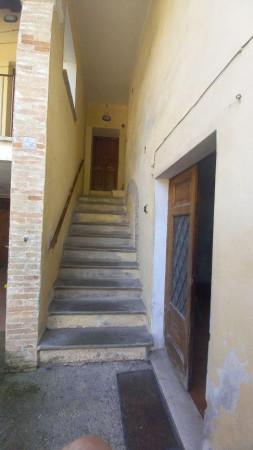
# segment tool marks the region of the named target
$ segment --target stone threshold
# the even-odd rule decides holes
[[[155,350],[150,354],[150,358],[153,369],[166,404],[178,433],[180,439],[185,450],[201,450],[203,442],[203,426],[204,422],[189,394],[180,382],[173,366],[167,355],[166,350]]]

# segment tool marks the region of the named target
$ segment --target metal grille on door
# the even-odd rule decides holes
[[[185,315],[186,304],[187,298],[187,267],[189,244],[189,228],[190,226],[189,215],[174,216],[173,227],[173,265],[172,272],[173,270],[172,283],[172,291],[171,302],[181,315]]]

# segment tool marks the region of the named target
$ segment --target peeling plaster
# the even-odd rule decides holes
[[[241,385],[252,381],[252,376],[247,373],[246,368],[246,364],[239,359],[234,350],[231,350],[226,357],[223,368],[218,370],[219,382],[218,386],[209,381],[207,389],[207,403],[208,405],[205,417],[205,435],[209,436],[215,425],[215,421],[219,416],[222,410],[224,410],[233,415],[235,413],[238,401],[239,402]],[[212,450],[206,439],[202,450]]]

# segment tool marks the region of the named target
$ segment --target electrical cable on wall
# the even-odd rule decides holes
[[[154,152],[152,168],[154,169],[155,167],[156,160],[156,156],[158,152],[163,145],[167,140],[174,132],[178,127],[200,102],[205,95],[211,88],[226,70],[242,52],[253,40],[253,34],[240,48],[231,58],[223,68],[212,81],[207,87],[193,104],[176,124],[165,137],[155,150]]]

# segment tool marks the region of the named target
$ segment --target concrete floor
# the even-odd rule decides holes
[[[80,367],[59,367],[48,369],[39,369],[35,372],[16,374],[7,374],[0,381],[0,450],[59,450],[68,443],[78,437],[87,434],[94,434],[102,437],[111,445],[113,450],[125,450],[122,428],[118,394],[116,375],[119,372],[149,368],[149,363],[141,362],[127,362],[121,363],[88,364]]]

